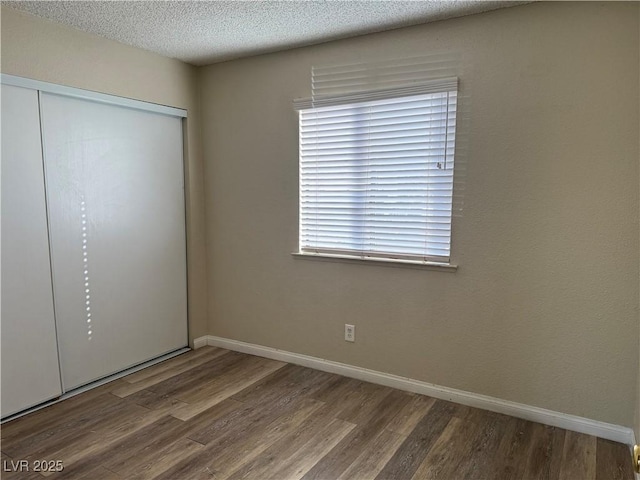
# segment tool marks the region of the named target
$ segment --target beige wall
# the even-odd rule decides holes
[[[207,333],[204,208],[202,155],[201,148],[199,100],[197,96],[197,69],[181,62],[105,39],[47,21],[3,6],[1,10],[1,72],[9,74],[182,108],[188,110],[186,145],[187,208],[190,340]]]
[[[203,69],[201,86],[207,215],[210,334],[320,357],[612,423],[632,426],[638,359],[639,242],[638,130],[639,54],[637,3],[541,3],[214,65]],[[461,93],[470,97],[470,125],[467,133],[468,155],[459,163],[457,193],[464,193],[464,210],[454,219],[452,257],[460,267],[456,273],[404,268],[296,259],[298,210],[297,119],[291,99],[310,96],[310,66],[368,61],[436,52],[459,53],[462,62]],[[343,341],[343,324],[355,323],[358,337],[354,345]]]
[[[634,429],[636,440],[636,444],[640,444],[640,313],[639,311],[638,334],[638,361],[637,384],[636,394],[635,413],[635,418]],[[638,19],[640,25],[640,7],[638,10]],[[638,38],[639,52],[640,56],[640,38]],[[638,109],[640,112],[640,101],[638,105]],[[640,137],[639,139],[639,151],[640,149]],[[639,186],[640,184],[640,177],[639,179]],[[640,255],[640,249],[639,251],[639,257]],[[640,157],[639,160],[640,163]]]

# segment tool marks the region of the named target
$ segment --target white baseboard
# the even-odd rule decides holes
[[[208,336],[204,336],[196,338],[193,341],[193,349],[195,350],[201,348],[201,347],[209,345],[208,340]]]
[[[404,377],[287,351],[209,335],[194,339],[194,347],[208,345],[295,364],[368,382],[391,387],[490,411],[569,430],[596,436],[629,445],[634,445],[634,433],[631,428],[607,423],[497,398],[429,383]]]

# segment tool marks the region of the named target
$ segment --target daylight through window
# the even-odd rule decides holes
[[[450,253],[457,93],[457,78],[427,82],[422,93],[414,87],[410,95],[401,89],[362,95],[355,101],[347,96],[343,99],[336,98],[331,106],[299,109],[300,145],[300,253],[334,254],[362,257],[392,258],[430,262],[449,262]]]

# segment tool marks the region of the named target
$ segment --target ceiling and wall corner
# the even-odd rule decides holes
[[[339,1],[308,0],[304,1],[219,1],[126,1],[122,2],[102,1],[3,1],[2,3],[17,9],[91,33],[199,66],[227,60],[308,45],[375,32],[484,12],[526,3],[522,1],[470,0],[378,1],[361,0]]]

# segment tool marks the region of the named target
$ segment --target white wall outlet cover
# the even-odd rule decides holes
[[[345,340],[351,342],[355,342],[355,325],[345,324]]]

